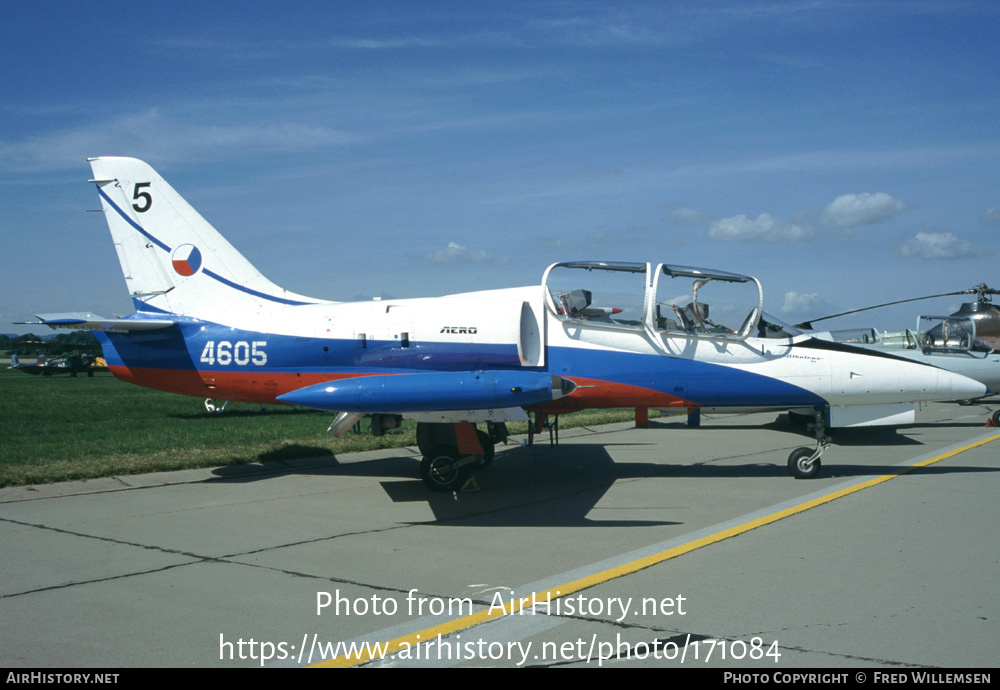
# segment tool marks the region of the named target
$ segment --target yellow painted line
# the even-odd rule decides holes
[[[999,433],[901,468],[895,472],[850,486],[799,504],[712,534],[676,547],[580,578],[576,580],[505,603],[505,613],[487,609],[378,644],[383,658],[406,649],[411,650],[422,643],[457,632],[519,612],[522,608],[530,607],[532,601],[554,600],[639,571],[702,548],[830,502],[905,474],[915,469],[928,466],[999,439]],[[359,655],[348,657],[342,656],[316,663],[312,667],[339,668],[356,666],[375,660],[370,651],[376,644],[367,645],[358,643]]]

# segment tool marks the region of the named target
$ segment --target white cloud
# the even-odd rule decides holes
[[[146,159],[161,165],[168,162],[209,157],[239,157],[248,153],[286,152],[309,151],[317,147],[344,145],[361,139],[358,135],[329,127],[300,123],[205,125],[188,123],[163,115],[155,108],[146,112],[122,117],[114,121],[62,131],[38,138],[12,143],[0,141],[0,169],[46,170],[78,167],[86,157],[104,155],[128,155]]]
[[[972,246],[968,241],[960,239],[951,232],[945,233],[918,233],[914,238],[900,246],[899,251],[903,256],[927,259],[951,259],[979,255],[981,251]]]
[[[817,293],[798,293],[793,291],[785,292],[784,298],[784,302],[781,308],[782,315],[791,315],[817,318],[829,311],[829,304]]]
[[[789,241],[793,242],[806,241],[813,239],[816,236],[814,230],[808,227],[796,224],[790,224],[783,227],[774,241]]]
[[[541,246],[561,250],[575,248],[575,244],[561,237],[549,236],[538,237],[537,241]]]
[[[733,217],[721,219],[712,224],[708,233],[710,238],[722,241],[741,241],[760,240],[777,227],[777,221],[768,214],[762,214],[755,220],[750,220],[745,214]]]
[[[905,210],[905,205],[884,192],[870,193],[849,194],[838,197],[826,207],[823,217],[825,223],[842,227],[854,227],[876,223],[889,219]]]
[[[711,221],[712,217],[688,207],[681,207],[672,211],[668,214],[671,219],[680,222],[694,224],[704,224]]]
[[[796,242],[809,240],[813,238],[815,234],[811,229],[800,225],[784,225],[768,214],[760,214],[755,221],[742,214],[737,216],[716,221],[710,226],[708,234],[711,239],[722,241],[755,241],[778,242]]]
[[[455,242],[449,242],[448,247],[422,256],[423,261],[439,265],[472,264],[505,265],[510,263],[509,257],[505,255],[494,257],[481,250],[477,251],[469,249]]]
[[[390,39],[358,38],[336,38],[331,40],[331,45],[336,47],[343,48],[367,50],[395,50],[421,48],[436,48],[451,47],[445,40],[420,37],[406,37],[408,38]]]
[[[988,221],[996,221],[1000,220],[1000,210],[996,207],[992,207],[987,209],[982,216],[982,219]]]

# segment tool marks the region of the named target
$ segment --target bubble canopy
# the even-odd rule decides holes
[[[668,264],[590,261],[557,263],[548,268],[543,279],[549,309],[558,318],[568,324],[608,329],[643,330],[666,337],[689,337],[732,340],[742,340],[753,334],[761,318],[763,301],[760,283],[753,277],[724,271]]]

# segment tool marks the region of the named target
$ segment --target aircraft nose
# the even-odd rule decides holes
[[[942,369],[938,369],[938,373],[939,387],[950,392],[950,399],[966,399],[982,397],[988,394],[990,389],[985,384],[963,375]]]
[[[985,384],[964,375],[921,362],[917,362],[877,352],[873,353],[858,353],[842,361],[842,366],[834,368],[835,393],[852,400],[851,404],[946,401],[972,399],[986,395],[988,388]]]

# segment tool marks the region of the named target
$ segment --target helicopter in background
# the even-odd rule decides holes
[[[1000,391],[1000,308],[991,303],[991,296],[1000,292],[981,283],[967,290],[896,301],[841,313],[797,324],[798,328],[811,329],[816,322],[859,312],[902,303],[955,295],[976,294],[976,301],[963,303],[958,311],[946,316],[919,315],[916,330],[907,329],[900,332],[880,332],[874,328],[862,328],[835,330],[819,333],[818,337],[841,343],[888,350],[900,356],[934,365],[972,378],[989,387],[988,395],[972,400],[959,401],[966,405],[997,395]],[[1000,409],[990,416],[994,425],[1000,426]]]
[[[1000,350],[1000,308],[991,303],[991,296],[1000,294],[1000,290],[989,288],[985,283],[981,283],[969,289],[895,301],[847,311],[814,319],[794,325],[798,328],[805,330],[816,330],[813,324],[818,322],[865,311],[911,302],[948,296],[974,294],[978,296],[975,302],[963,303],[958,311],[949,316],[957,318],[962,317],[971,319],[975,327],[976,338],[993,350]],[[888,337],[905,336],[907,332],[886,334]]]

